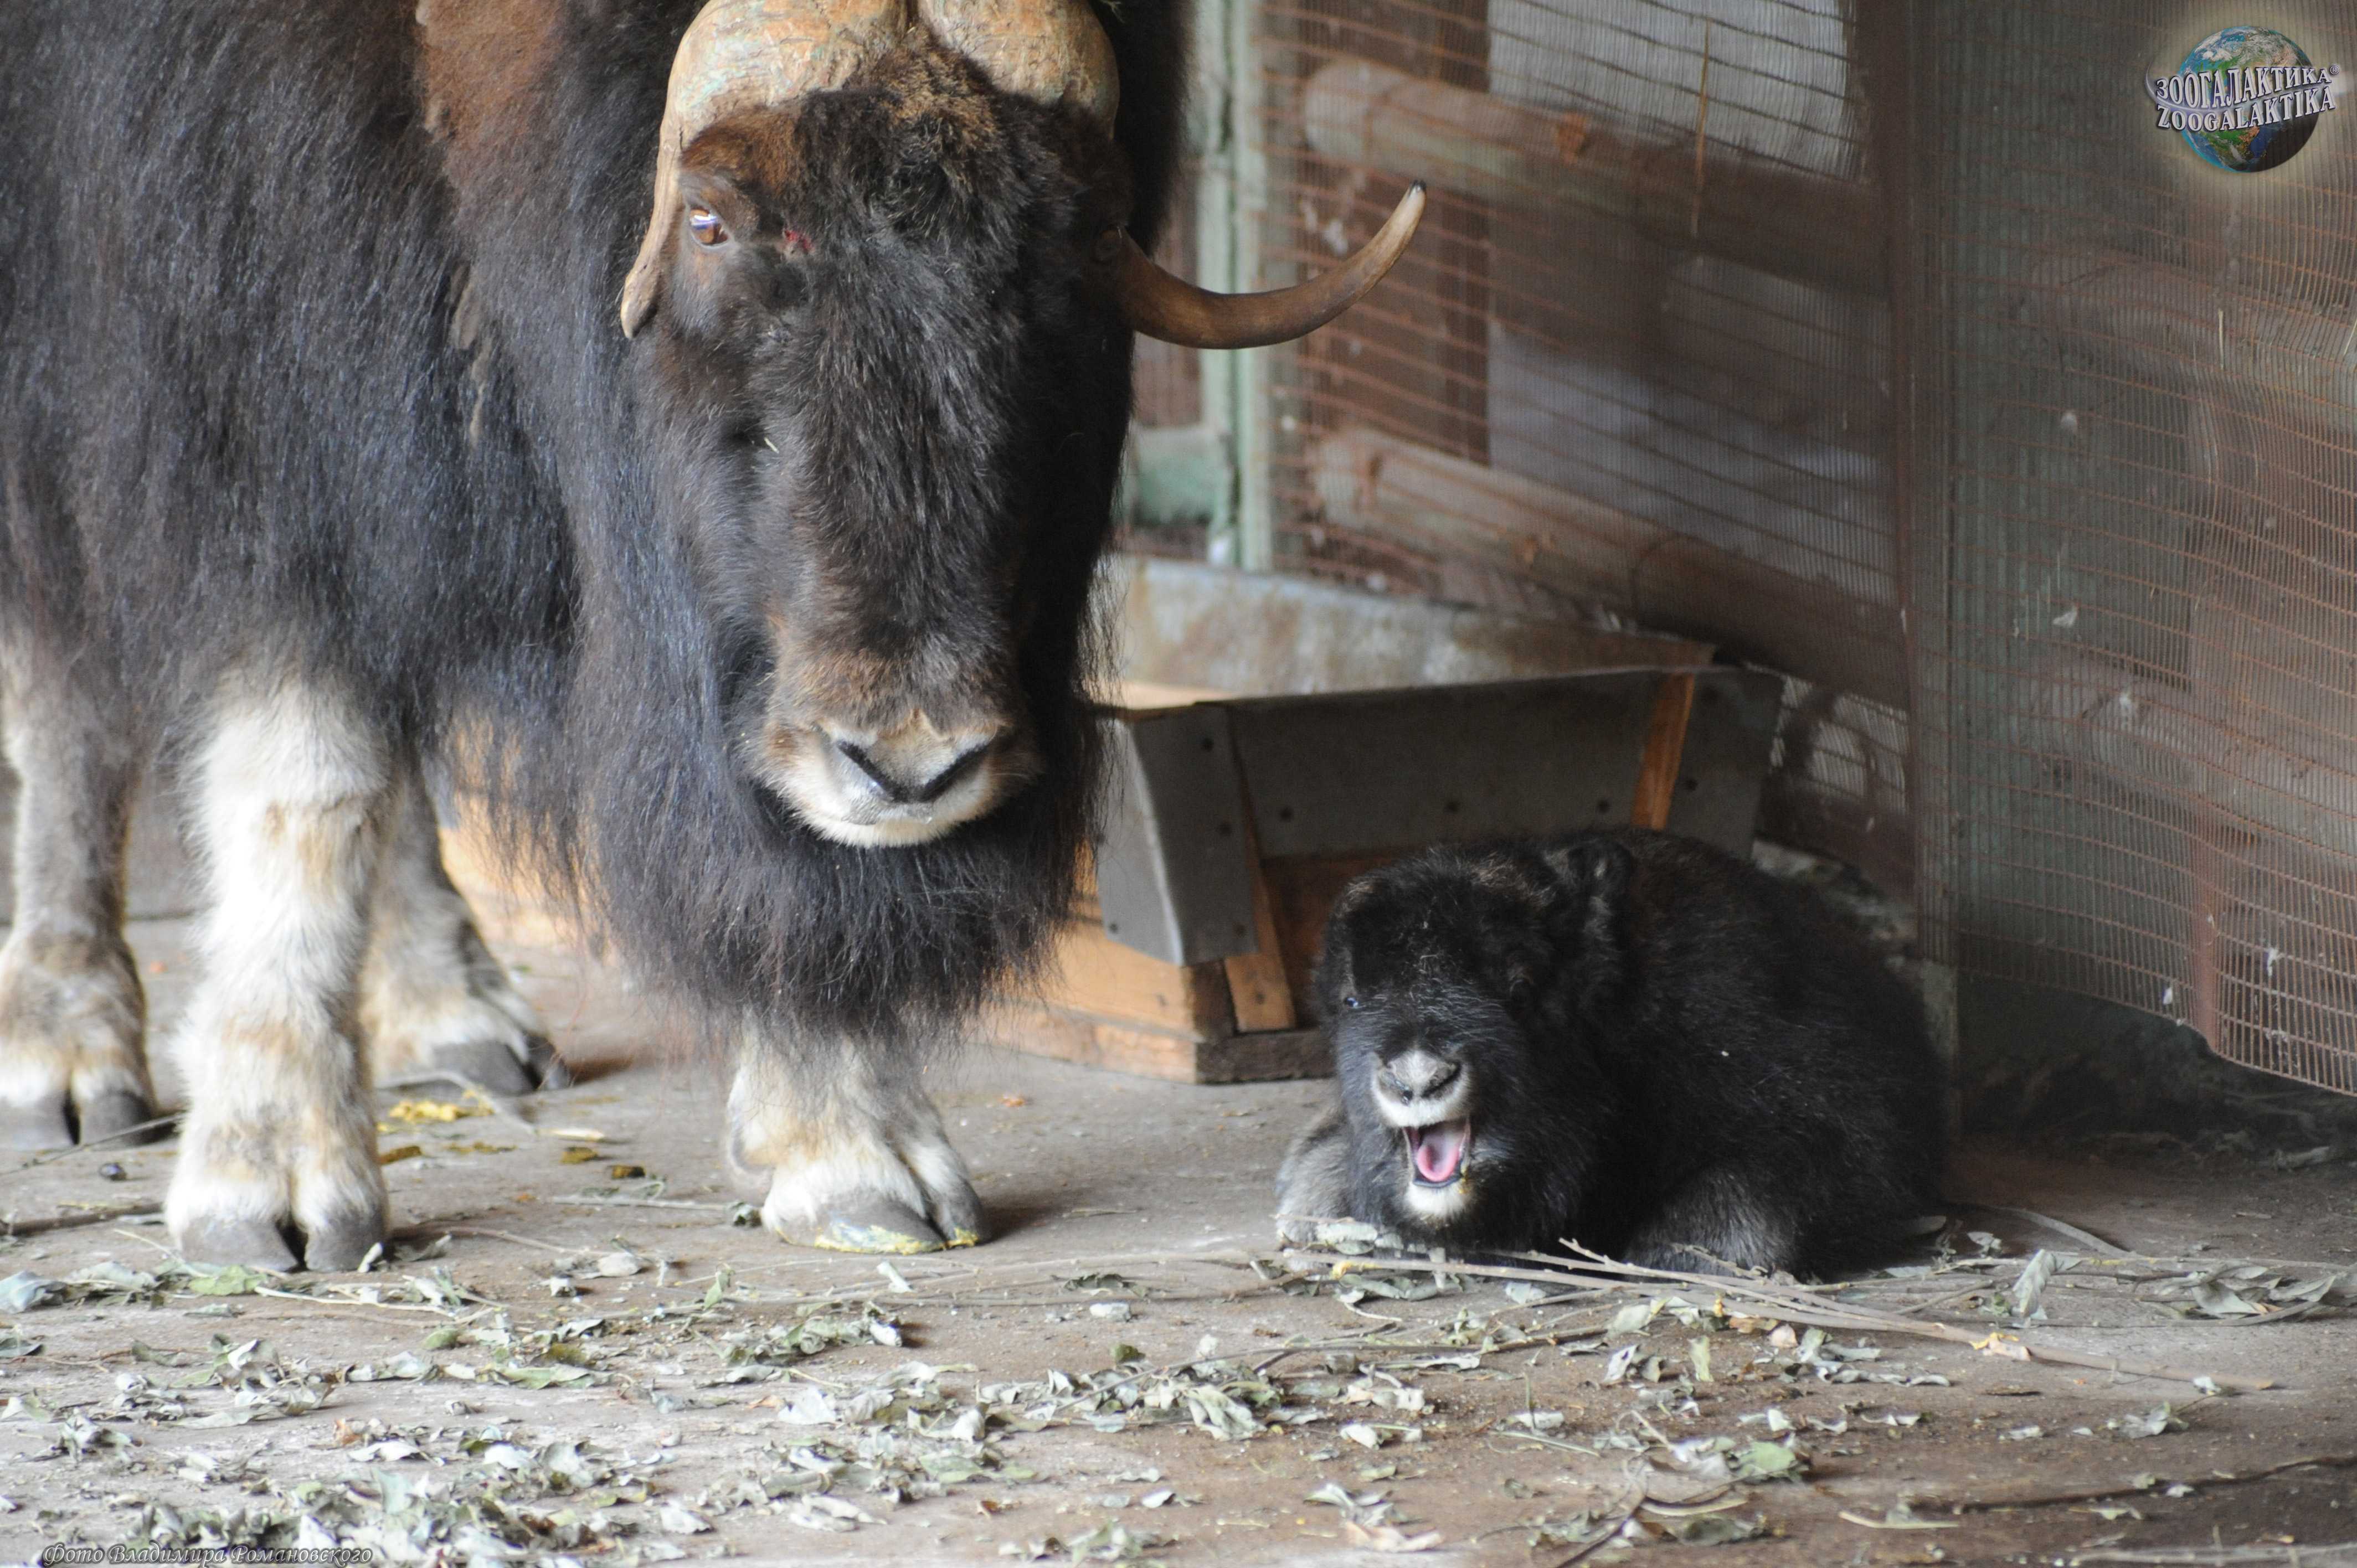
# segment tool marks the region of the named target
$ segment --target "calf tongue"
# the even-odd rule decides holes
[[[1418,1179],[1431,1185],[1444,1185],[1455,1179],[1461,1166],[1469,1135],[1469,1122],[1462,1119],[1408,1129],[1406,1134]]]

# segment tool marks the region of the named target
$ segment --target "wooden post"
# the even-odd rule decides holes
[[[1236,1028],[1241,1033],[1294,1029],[1299,1021],[1287,977],[1283,942],[1275,916],[1267,878],[1256,861],[1252,891],[1257,948],[1254,952],[1223,960]]]
[[[1241,1033],[1294,1029],[1299,1022],[1285,956],[1284,940],[1280,934],[1251,811],[1248,781],[1240,779],[1245,803],[1241,826],[1252,867],[1252,899],[1256,950],[1223,960],[1236,1028]]]
[[[1672,673],[1663,678],[1650,717],[1637,780],[1632,795],[1631,821],[1633,825],[1658,831],[1667,827],[1677,785],[1695,693],[1695,677],[1689,673]]]
[[[1254,0],[1208,0],[1197,9],[1195,37],[1198,167],[1196,197],[1198,283],[1218,294],[1259,290],[1259,227],[1267,206],[1267,177],[1258,124],[1261,88]],[[1202,350],[1200,383],[1203,424],[1227,460],[1226,480],[1210,523],[1211,559],[1220,564],[1266,571],[1274,554],[1265,441],[1266,350]]]

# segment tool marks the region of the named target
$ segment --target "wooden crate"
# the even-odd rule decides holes
[[[1206,1083],[1324,1075],[1330,1064],[1309,1012],[1309,979],[1328,909],[1351,877],[1432,842],[1555,832],[1618,820],[1688,832],[1747,851],[1781,690],[1777,678],[1732,669],[1610,671],[1537,681],[1388,693],[1233,700],[1173,692],[1171,706],[1133,706],[1114,715],[1120,752],[1135,769],[1178,773],[1164,781],[1191,827],[1099,852],[1158,859],[1159,888],[1178,890],[1202,858],[1241,859],[1249,888],[1249,934],[1211,957],[1222,920],[1174,908],[1164,929],[1141,931],[1136,918],[1110,918],[1093,881],[1083,889],[1042,986],[994,1014],[990,1036],[1014,1049],[1145,1076]],[[1397,739],[1400,766],[1354,791],[1319,793],[1317,767],[1353,734]],[[1445,725],[1449,714],[1487,710],[1517,717],[1499,726],[1491,754],[1459,737],[1415,734]],[[1141,738],[1181,707],[1201,737],[1176,746]],[[1512,776],[1521,761],[1558,770],[1557,787],[1515,788]],[[1226,768],[1233,772],[1231,806],[1200,811]],[[1552,755],[1535,755],[1534,736],[1552,742]],[[1131,886],[1156,879],[1129,866]]]

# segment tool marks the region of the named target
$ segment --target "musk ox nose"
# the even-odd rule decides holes
[[[1405,1052],[1384,1065],[1381,1074],[1383,1087],[1404,1101],[1433,1097],[1451,1086],[1461,1073],[1459,1065],[1420,1048]]]
[[[832,736],[835,749],[890,803],[901,805],[931,805],[978,768],[996,741],[996,734],[942,759],[946,746],[892,747],[884,742],[860,743],[838,736]]]
[[[754,777],[780,796],[805,823],[823,836],[860,848],[923,843],[989,813],[1038,772],[1037,748],[1020,725],[1002,717],[1003,709],[965,703],[956,718],[940,722],[921,708],[903,708],[901,718],[880,725],[811,714],[773,714],[749,738],[747,758]]]
[[[1009,726],[994,716],[943,725],[920,708],[889,730],[858,729],[823,724],[818,727],[838,759],[835,769],[848,794],[888,809],[917,812],[934,806],[984,769],[1006,736]]]

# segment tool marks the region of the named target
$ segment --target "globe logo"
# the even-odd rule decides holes
[[[2187,53],[2174,75],[2150,78],[2147,84],[2158,111],[2157,127],[2179,133],[2197,155],[2217,169],[2241,174],[2263,172],[2284,165],[2308,143],[2322,113],[2339,109],[2343,73],[2340,65],[2319,68],[2286,35],[2267,27],[2235,26],[2213,33]]]

